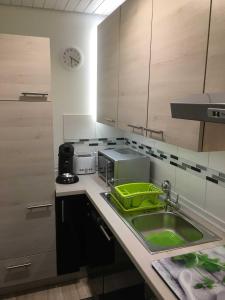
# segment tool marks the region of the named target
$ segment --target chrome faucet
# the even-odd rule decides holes
[[[177,194],[176,200],[173,200],[171,196],[171,184],[169,180],[164,180],[161,186],[163,191],[164,191],[165,195],[165,199],[164,199],[166,206],[165,205],[165,210],[168,211],[179,210],[180,207],[179,202],[179,195]]]

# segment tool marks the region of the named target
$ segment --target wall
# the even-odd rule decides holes
[[[0,33],[16,34],[49,37],[51,44],[52,87],[52,98],[54,102],[54,133],[55,155],[57,158],[58,145],[63,142],[63,119],[62,115],[65,113],[76,114],[89,114],[95,98],[91,93],[91,80],[95,77],[91,72],[96,59],[90,59],[93,52],[94,42],[94,36],[97,24],[102,21],[102,17],[45,10],[0,6]],[[84,56],[84,64],[77,70],[68,71],[62,65],[60,61],[60,54],[63,49],[69,46],[77,46],[82,52]]]
[[[172,145],[171,145],[130,133],[124,131],[124,136],[129,140],[128,145],[133,148],[141,152],[150,156],[151,160],[151,180],[159,185],[166,179],[170,180],[174,193],[180,195],[180,201],[186,209],[190,209],[216,224],[223,230],[225,231],[225,152],[219,152],[201,153],[195,152]],[[142,145],[148,146],[143,148]]]

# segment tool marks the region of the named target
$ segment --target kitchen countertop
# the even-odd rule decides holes
[[[155,254],[151,254],[142,244],[117,214],[101,196],[100,193],[109,190],[108,186],[99,178],[97,174],[91,175],[79,175],[79,183],[64,185],[56,184],[56,197],[62,196],[80,194],[85,193],[89,198],[113,233],[146,282],[159,299],[172,300],[177,299],[153,268],[151,264],[154,260],[156,260],[186,253],[206,249],[215,246],[225,244],[225,234],[220,232],[218,229],[198,218],[198,222],[200,223],[218,235],[221,236],[222,240],[205,244],[183,248]],[[194,219],[193,214],[192,217]]]

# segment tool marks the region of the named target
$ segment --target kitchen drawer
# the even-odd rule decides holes
[[[11,259],[0,261],[0,288],[21,284],[43,279],[51,278],[56,276],[56,253],[52,251],[53,252],[48,252],[32,256],[22,257],[14,259]]]
[[[53,197],[42,197],[36,203],[32,198],[32,202],[26,201],[15,199],[14,204],[6,202],[4,198],[1,202],[0,219],[0,260],[15,257],[20,257],[26,255],[31,255],[55,249],[55,211]],[[33,193],[38,195],[42,193],[37,189]],[[42,205],[44,207],[37,207]]]

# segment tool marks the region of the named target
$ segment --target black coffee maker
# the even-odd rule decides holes
[[[58,177],[56,178],[56,182],[62,184],[70,184],[78,182],[79,180],[78,176],[73,173],[73,165],[74,147],[69,143],[65,143],[59,146],[58,161]]]

